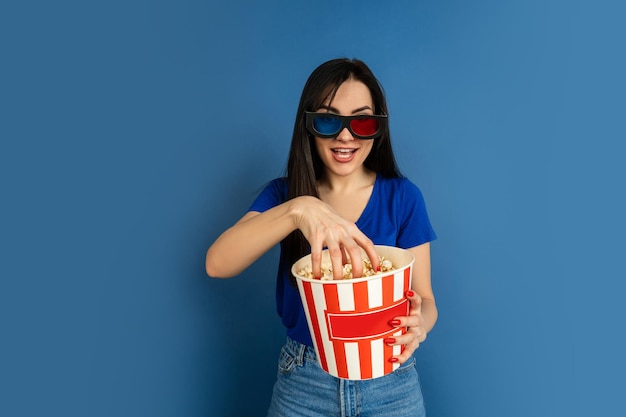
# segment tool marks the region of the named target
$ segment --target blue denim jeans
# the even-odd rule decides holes
[[[278,367],[278,373],[269,410],[268,417],[385,417],[425,417],[424,402],[414,357],[409,360],[392,373],[382,377],[360,381],[345,380],[334,377],[323,371],[319,365],[313,348],[301,344],[287,337],[287,341],[281,350]]]

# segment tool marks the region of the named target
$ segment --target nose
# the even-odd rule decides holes
[[[337,135],[336,140],[343,141],[350,141],[355,139],[347,128],[343,128],[343,130]]]

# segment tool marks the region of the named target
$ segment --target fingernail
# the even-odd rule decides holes
[[[321,280],[321,276],[314,276],[314,279],[319,280]]]
[[[379,266],[381,265],[377,266],[376,271],[379,272],[381,271],[381,266]]]
[[[399,359],[395,357],[393,357],[389,359],[389,363],[390,362],[394,363],[399,361]]]
[[[412,290],[408,290],[406,293],[407,296],[409,297],[413,297],[415,294]]]
[[[389,325],[394,326],[399,326],[401,322],[399,321],[401,320],[393,319],[395,320],[391,320],[387,323],[389,323]]]
[[[384,343],[387,344],[391,345],[395,343],[397,339],[390,337],[384,339]]]

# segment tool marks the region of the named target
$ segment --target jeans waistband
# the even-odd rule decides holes
[[[317,361],[317,356],[313,347],[305,345],[299,342],[294,340],[287,336],[284,348],[289,351],[294,355],[296,362],[300,367],[303,363],[304,359],[312,360]]]

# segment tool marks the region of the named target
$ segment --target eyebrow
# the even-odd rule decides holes
[[[352,113],[353,114],[359,113],[360,112],[364,110],[369,110],[373,111],[373,109],[369,106],[366,105],[359,108],[353,110]],[[326,109],[330,111],[338,114],[340,113],[339,110],[331,106],[323,105],[324,104],[320,105],[320,108]]]

